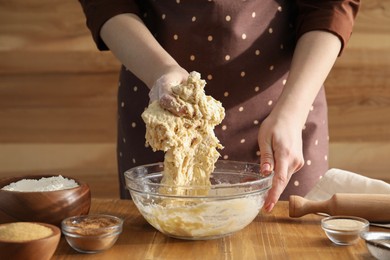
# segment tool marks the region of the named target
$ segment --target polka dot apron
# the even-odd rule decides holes
[[[221,101],[226,110],[226,116],[222,123],[214,129],[224,149],[220,151],[222,160],[235,160],[253,162],[259,162],[259,151],[257,139],[259,126],[274,107],[286,81],[295,43],[294,10],[289,1],[277,1],[265,0],[261,1],[191,0],[172,0],[168,1],[148,1],[142,8],[144,22],[164,48],[188,71],[198,71],[206,81],[206,93]],[[140,165],[163,161],[163,152],[155,152],[145,145],[145,125],[140,117],[149,102],[148,95],[149,89],[129,71],[124,66],[121,71],[118,92],[118,144],[117,149],[121,198],[130,198],[129,193],[125,188],[123,173],[130,168]],[[328,141],[327,108],[324,90],[322,87],[313,105],[306,123],[302,131],[305,166],[293,176],[280,199],[285,200],[292,194],[305,195],[315,184],[327,170]]]

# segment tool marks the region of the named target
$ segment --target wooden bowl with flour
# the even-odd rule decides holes
[[[87,184],[70,177],[60,176],[66,180],[72,180],[77,184],[73,187],[69,188],[58,188],[62,185],[56,178],[56,183],[52,184],[46,184],[46,191],[25,191],[32,187],[39,186],[38,184],[29,184],[30,187],[26,188],[16,187],[16,185],[22,181],[27,181],[35,182],[58,176],[48,175],[34,175],[32,176],[23,176],[6,178],[0,179],[0,224],[5,223],[22,221],[39,222],[52,224],[60,227],[62,220],[68,217],[88,214],[91,202],[91,195],[89,186]],[[4,190],[13,184],[18,190]]]

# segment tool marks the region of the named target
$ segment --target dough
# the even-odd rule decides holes
[[[205,82],[197,72],[191,72],[186,83],[171,88],[176,97],[177,111],[185,111],[184,116],[177,116],[161,108],[158,101],[151,103],[141,116],[146,124],[146,142],[152,147],[154,151],[161,150],[165,152],[163,177],[162,184],[167,184],[159,189],[159,195],[186,195],[174,197],[156,196],[146,197],[137,194],[132,197],[148,222],[157,229],[170,236],[189,239],[210,239],[220,237],[239,230],[249,224],[257,215],[264,202],[257,193],[241,197],[229,196],[219,199],[225,190],[211,189],[210,175],[214,170],[214,165],[220,155],[217,149],[223,148],[214,133],[214,127],[221,123],[225,115],[225,111],[220,102],[204,94]],[[235,191],[239,192],[238,187],[232,187]],[[209,196],[206,200],[202,195]],[[200,199],[197,195],[201,195]]]
[[[220,102],[205,94],[204,89],[206,83],[198,72],[191,72],[186,83],[172,87],[172,91],[181,107],[184,107],[186,112],[184,116],[177,116],[166,110],[160,106],[158,101],[152,102],[143,113],[142,117],[146,125],[146,143],[150,145],[154,151],[161,150],[165,152],[164,163],[164,170],[162,183],[167,184],[172,187],[176,187],[175,194],[188,194],[188,190],[180,189],[180,186],[210,186],[210,182],[209,178],[214,169],[214,165],[220,155],[217,149],[223,148],[214,133],[215,126],[221,123],[225,115],[225,111]]]
[[[143,214],[148,222],[158,230],[170,236],[189,239],[207,239],[220,237],[237,231],[242,229],[254,220],[258,214],[265,200],[258,198],[258,195],[253,194],[251,195],[233,199],[223,200],[212,200],[196,203],[182,205],[177,203],[173,203],[166,205],[150,204],[146,207],[142,206]]]

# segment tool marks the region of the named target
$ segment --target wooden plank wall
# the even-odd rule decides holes
[[[115,147],[116,129],[116,100],[117,74],[120,65],[109,52],[99,53],[96,49],[85,24],[85,19],[78,1],[46,0],[15,0],[0,2],[0,176],[44,173],[53,174],[61,174],[80,178],[90,184],[93,196],[104,196],[106,187],[112,187],[117,190]],[[116,192],[107,192],[113,196],[118,196]]]
[[[326,82],[326,86],[329,108],[330,134],[331,147],[330,156],[330,166],[353,171],[372,177],[390,180],[390,174],[390,0],[371,0],[369,1],[361,1],[361,8],[357,18],[353,34],[345,52],[339,59]]]
[[[0,177],[33,173],[56,173],[82,178],[90,183],[96,196],[105,196],[104,187],[109,184],[117,189],[115,151],[116,123],[116,92],[119,64],[109,52],[98,52],[85,25],[85,19],[78,1],[46,0],[0,1]],[[350,43],[326,82],[329,110],[331,151],[329,158],[331,166],[356,172],[375,178],[390,180],[390,0],[371,0],[363,2]]]

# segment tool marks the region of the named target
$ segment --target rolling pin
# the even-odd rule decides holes
[[[337,215],[354,216],[363,218],[369,221],[380,223],[390,223],[390,194],[366,194],[338,193],[333,195],[330,199],[323,201],[311,201],[299,196],[293,195],[289,197],[289,217],[300,217],[312,213],[325,213],[332,216]]]

